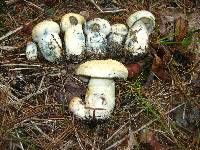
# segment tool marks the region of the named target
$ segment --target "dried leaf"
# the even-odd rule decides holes
[[[154,54],[155,57],[154,58],[152,66],[152,70],[159,79],[165,81],[169,81],[170,79],[168,72],[167,73],[166,68],[164,64],[162,59],[161,58],[156,55],[158,54]]]
[[[185,37],[187,33],[189,25],[188,27],[188,21],[185,19],[181,17],[179,17],[175,22],[175,41],[179,42],[183,41],[183,40]]]
[[[135,64],[130,64],[126,65],[126,66],[128,70],[128,77],[132,77],[140,73],[141,71],[141,65],[137,63]]]
[[[160,144],[158,140],[158,138],[154,132],[150,131],[146,131],[142,133],[141,132],[140,139],[141,143],[146,144],[150,145],[149,146],[149,149],[152,150],[164,150],[164,149]]]

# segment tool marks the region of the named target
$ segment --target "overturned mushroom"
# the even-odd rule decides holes
[[[110,32],[111,31],[111,27],[108,21],[100,18],[94,18],[94,19],[87,22],[85,26],[84,30],[87,36],[86,46],[87,48],[87,53],[100,54],[105,55],[106,53],[107,40],[106,37]]]
[[[119,62],[114,60],[109,59],[107,60],[96,60],[88,61],[80,65],[76,71],[77,76],[78,75],[91,77],[89,81],[88,88],[85,97],[85,101],[84,101],[78,97],[74,97],[71,101],[69,105],[69,110],[74,113],[75,116],[82,119],[104,119],[109,118],[110,115],[114,108],[115,104],[115,83],[113,79],[114,78],[121,78],[126,79],[128,75],[128,71],[124,65]]]
[[[41,51],[41,52],[47,61],[54,62],[60,59],[62,50],[62,43],[60,37],[59,38],[60,29],[59,25],[56,22],[48,20],[46,20],[44,21],[39,23],[34,27],[32,31],[32,35],[33,41],[37,42]]]
[[[85,21],[84,17],[78,14],[72,13],[68,13],[63,16],[61,20],[61,28],[65,33],[64,40],[66,49],[66,53],[68,56],[73,55],[78,56],[79,54],[80,56],[83,51],[84,53],[85,48],[85,37],[82,28],[82,24],[86,22]]]
[[[148,47],[148,42],[149,36],[153,30],[155,26],[155,18],[153,14],[147,11],[143,10],[141,11],[139,11],[129,16],[128,20],[127,18],[127,23],[129,27],[129,30],[127,38],[125,44],[125,48],[135,56],[139,54],[144,54],[148,51],[146,50]]]

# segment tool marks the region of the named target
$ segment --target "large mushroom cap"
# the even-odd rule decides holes
[[[61,19],[61,23],[60,23],[62,31],[65,31],[69,29],[69,28],[78,24],[82,24],[81,25],[85,23],[86,22],[84,18],[84,17],[79,14],[73,13],[68,13],[64,15]]]
[[[115,60],[109,59],[107,60],[94,60],[88,61],[82,64],[77,68],[76,73],[78,75],[94,77],[103,78],[121,78],[126,79],[128,75],[128,71],[126,67],[121,63]]]
[[[55,22],[50,20],[45,20],[39,23],[33,28],[32,33],[32,37],[35,42],[38,42],[40,38],[44,35],[48,33],[55,33],[59,34],[60,33],[60,29],[59,25]]]
[[[135,23],[139,20],[140,20],[144,23],[146,27],[150,34],[152,32],[155,26],[155,19],[154,15],[150,12],[145,10],[140,10],[142,11],[138,11],[129,16],[126,22],[127,22],[127,25],[131,28],[134,24]]]
[[[90,33],[91,32],[95,32],[95,31],[103,33],[106,35],[108,35],[111,31],[111,26],[109,22],[107,20],[99,18],[95,18],[91,20],[86,23],[85,28],[84,30],[86,34]]]

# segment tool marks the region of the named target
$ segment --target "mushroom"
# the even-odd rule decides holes
[[[141,11],[139,11],[129,16],[128,20],[127,18],[127,23],[129,27],[129,30],[127,38],[125,44],[125,48],[134,55],[143,54],[145,54],[148,47],[148,42],[149,36],[153,30],[155,26],[155,19],[154,15],[150,12],[143,10]]]
[[[121,78],[126,79],[128,75],[128,71],[126,67],[121,63],[117,61],[110,59],[106,60],[94,60],[88,61],[82,64],[77,68],[76,73],[78,75],[91,77],[89,81],[88,88],[85,96],[85,100],[84,101],[78,97],[74,97],[70,102],[69,106],[69,110],[76,116],[79,118],[84,119],[104,119],[109,118],[109,117],[115,106],[115,83],[113,78]]]
[[[144,23],[147,29],[149,34],[154,30],[155,24],[155,19],[154,15],[150,12],[145,10],[140,10],[142,11],[138,11],[129,16],[129,18],[127,20],[127,25],[131,28],[134,24],[135,23],[140,20]]]
[[[121,45],[126,37],[127,33],[128,33],[128,29],[127,29],[126,25],[117,23],[118,24],[115,24],[111,26],[111,30],[112,30],[110,35],[109,36],[109,43],[112,43],[110,44],[115,43]]]
[[[148,46],[148,35],[146,27],[142,21],[137,21],[129,30],[125,44],[125,48],[129,51],[127,52],[133,53],[131,54],[135,56],[137,55],[146,53],[146,49]]]
[[[87,53],[102,54],[106,54],[106,50],[107,42],[106,36],[110,33],[111,29],[111,27],[108,21],[100,18],[95,18],[92,20],[88,21],[85,25],[85,26],[84,30],[87,36],[86,45],[87,49]]]
[[[50,20],[46,20],[44,21],[39,23],[34,27],[32,31],[32,35],[33,41],[37,42],[41,51],[41,52],[46,60],[51,61],[49,62],[54,62],[61,58],[62,43],[60,37],[59,38],[60,29],[59,25],[55,22]]]
[[[33,42],[28,42],[26,48],[26,56],[28,60],[33,61],[37,59],[37,47],[35,43]]]
[[[61,30],[65,32],[64,40],[66,49],[66,52],[68,56],[73,55],[81,55],[81,54],[85,49],[85,37],[82,28],[82,24],[86,22],[85,21],[84,17],[78,14],[73,13],[69,13],[67,14],[66,14],[62,17],[60,25],[61,25]]]

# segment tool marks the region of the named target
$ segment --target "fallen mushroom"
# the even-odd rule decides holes
[[[87,47],[86,53],[100,54],[105,55],[106,53],[107,40],[106,37],[110,32],[111,31],[111,27],[108,21],[100,18],[95,18],[92,20],[88,21],[85,25],[85,26],[84,30],[87,36],[86,45],[86,49]]]
[[[59,38],[60,29],[59,25],[56,22],[48,20],[46,20],[44,21],[39,23],[34,27],[32,31],[32,35],[33,41],[37,42],[40,49],[45,59],[51,62],[54,62],[60,59],[62,50],[62,43],[60,37]]]
[[[77,56],[82,54],[83,51],[84,53],[85,47],[85,37],[82,28],[82,24],[86,22],[85,21],[84,17],[78,14],[72,13],[68,13],[63,16],[61,20],[61,28],[65,33],[64,39],[66,51],[67,56],[71,57],[71,55],[73,55]]]
[[[148,42],[149,36],[153,30],[155,26],[155,18],[153,14],[147,11],[143,10],[141,11],[139,11],[129,16],[128,20],[127,18],[127,23],[129,27],[129,30],[127,38],[125,44],[125,48],[135,56],[139,54],[144,54],[148,51],[146,50],[148,47]]]
[[[121,78],[126,79],[128,75],[128,71],[124,65],[117,61],[110,59],[106,60],[96,60],[88,61],[82,64],[77,68],[76,73],[78,75],[91,77],[89,81],[88,88],[85,96],[85,100],[84,101],[78,97],[74,97],[70,102],[69,106],[69,110],[76,116],[79,118],[84,119],[104,119],[109,118],[115,106],[115,83],[113,78]]]
[[[37,47],[35,43],[33,42],[28,42],[26,48],[26,56],[28,60],[33,61],[37,59]]]

